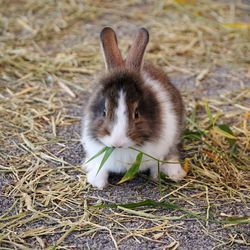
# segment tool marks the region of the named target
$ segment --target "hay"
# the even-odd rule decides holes
[[[4,1],[0,3],[0,164],[1,181],[4,185],[0,188],[2,201],[6,197],[10,204],[0,217],[0,243],[1,249],[57,248],[62,249],[74,247],[74,242],[66,243],[69,237],[73,232],[76,238],[87,237],[93,238],[100,233],[106,234],[113,243],[112,247],[117,248],[130,238],[138,242],[143,240],[165,245],[166,248],[176,249],[180,242],[171,232],[184,230],[183,221],[195,218],[204,228],[204,234],[211,238],[216,239],[217,247],[234,244],[245,246],[250,244],[242,232],[232,237],[217,238],[215,234],[206,228],[215,222],[220,228],[249,224],[249,217],[239,214],[215,213],[214,209],[224,204],[239,203],[243,207],[248,205],[250,200],[249,149],[249,122],[250,116],[249,101],[250,93],[249,86],[245,86],[249,72],[250,45],[249,40],[249,23],[241,19],[250,9],[244,2],[230,3],[223,1],[181,1],[156,1],[146,4],[142,1],[105,2],[101,1],[35,1],[31,0],[19,1]],[[161,182],[161,196],[156,195],[156,202],[168,201],[185,210],[175,208],[174,210],[150,203],[146,206],[129,208],[117,202],[116,207],[108,207],[112,200],[96,195],[91,190],[79,165],[81,158],[77,155],[67,156],[68,145],[75,145],[79,143],[79,126],[83,102],[80,97],[91,87],[92,76],[102,68],[102,64],[98,44],[98,33],[101,27],[106,24],[121,28],[120,45],[123,53],[127,51],[128,42],[136,28],[143,25],[149,28],[151,35],[151,41],[146,58],[163,67],[173,77],[184,74],[195,81],[195,89],[200,90],[205,81],[215,81],[213,75],[217,67],[229,67],[230,71],[219,73],[224,83],[231,82],[238,84],[237,90],[228,91],[212,97],[198,93],[191,96],[188,90],[184,94],[187,107],[187,130],[184,136],[184,148],[186,156],[186,168],[189,168],[189,176],[181,183],[173,183],[164,177]],[[132,225],[140,220],[144,221],[138,226]],[[94,206],[101,204],[106,204],[102,207]]]

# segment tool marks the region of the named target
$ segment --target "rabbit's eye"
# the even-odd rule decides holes
[[[139,112],[137,108],[134,113],[134,118],[137,119],[139,118]]]
[[[103,117],[106,117],[107,113],[105,108],[104,107],[103,113]]]

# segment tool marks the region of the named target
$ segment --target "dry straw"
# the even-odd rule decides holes
[[[152,1],[146,5],[143,1],[76,1],[36,1],[32,0],[18,1],[9,1],[1,0],[0,5],[0,177],[1,188],[0,249],[32,249],[36,248],[59,249],[69,249],[74,243],[67,243],[70,236],[75,234],[75,239],[85,237],[93,240],[98,233],[103,233],[113,242],[112,246],[117,249],[124,242],[131,238],[136,242],[147,241],[165,245],[165,249],[176,249],[179,244],[178,238],[173,237],[171,231],[182,231],[186,220],[193,220],[202,226],[204,234],[217,242],[218,247],[235,243],[243,246],[249,245],[243,234],[231,238],[223,237],[219,238],[206,228],[211,224],[217,224],[221,228],[250,223],[248,217],[237,214],[215,213],[214,208],[227,204],[239,203],[244,208],[249,202],[250,195],[249,154],[249,125],[250,113],[249,104],[250,90],[245,85],[250,59],[249,24],[239,18],[250,12],[250,7],[243,2],[228,3],[224,1]],[[213,74],[216,67],[229,67],[236,74],[221,70],[221,80],[225,85],[229,82],[235,82],[239,86],[212,98],[201,95],[195,98],[189,94],[184,94],[187,107],[187,129],[184,134],[185,168],[189,170],[189,175],[184,181],[177,184],[170,181],[163,176],[161,180],[161,196],[153,200],[144,200],[132,203],[113,203],[95,194],[86,182],[85,175],[78,164],[82,159],[73,160],[67,155],[68,145],[76,145],[79,141],[78,126],[80,120],[83,101],[79,96],[89,88],[93,75],[102,68],[98,45],[98,34],[100,27],[111,22],[116,28],[122,26],[120,45],[123,52],[127,51],[128,38],[131,33],[129,23],[148,27],[152,37],[147,56],[151,60],[165,68],[170,74],[185,75],[194,80],[195,88],[199,89],[207,78],[214,80]],[[140,220],[144,221],[137,227],[130,226]]]

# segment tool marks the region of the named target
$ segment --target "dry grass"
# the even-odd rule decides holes
[[[250,6],[240,1],[231,4],[221,1],[183,1],[156,1],[145,4],[140,1],[105,2],[101,1],[43,1],[25,0],[21,1],[0,1],[0,166],[1,180],[7,183],[1,187],[1,201],[7,198],[10,203],[0,217],[0,249],[30,249],[34,248],[67,249],[75,247],[67,242],[67,238],[72,232],[76,233],[76,238],[87,237],[93,238],[99,233],[106,233],[113,242],[113,247],[118,248],[124,242],[131,238],[137,241],[145,240],[163,244],[166,248],[176,249],[180,242],[170,234],[171,230],[182,231],[184,220],[193,218],[201,224],[207,237],[216,238],[215,234],[210,232],[207,227],[213,223],[219,224],[221,228],[242,224],[249,224],[249,214],[227,214],[220,210],[218,215],[213,209],[228,204],[239,204],[245,209],[249,204],[250,199],[249,148],[250,138],[249,127],[250,111],[249,106],[250,88],[244,84],[249,80],[250,45],[249,40],[250,34],[249,23],[242,19],[250,10]],[[98,47],[98,33],[101,27],[110,23],[115,27],[121,26],[121,35],[120,44],[122,51],[126,52],[129,39],[136,26],[143,25],[149,28],[152,37],[148,52],[147,58],[164,67],[169,74],[185,74],[193,78],[197,89],[209,75],[212,80],[213,69],[218,66],[227,67],[238,74],[229,73],[223,78],[224,84],[232,80],[239,84],[237,91],[228,91],[214,97],[197,96],[184,93],[188,116],[184,144],[186,155],[186,165],[189,169],[190,174],[182,183],[175,184],[164,178],[161,183],[161,196],[157,194],[154,202],[148,202],[146,207],[139,204],[116,204],[116,209],[92,205],[111,202],[91,192],[91,188],[86,183],[85,176],[79,165],[81,157],[76,154],[71,157],[67,155],[68,145],[77,145],[79,141],[79,128],[81,109],[86,98],[81,99],[82,93],[90,89],[92,76],[102,68],[102,64]],[[217,247],[236,243],[244,247],[250,244],[242,233],[225,238],[217,239]],[[220,124],[226,124],[232,131],[227,133]],[[144,222],[139,226],[130,226],[141,220]],[[172,207],[161,202],[168,202],[177,206]],[[129,23],[136,24],[130,28]]]

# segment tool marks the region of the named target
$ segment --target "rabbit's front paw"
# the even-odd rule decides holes
[[[94,187],[96,187],[101,190],[106,186],[107,186],[108,182],[108,173],[98,173],[96,176],[96,171],[92,171],[87,174],[87,182],[93,186]]]
[[[182,167],[181,164],[167,163],[166,163],[161,166],[161,171],[168,175],[171,180],[175,181],[179,181],[185,177],[187,173],[185,171]]]

